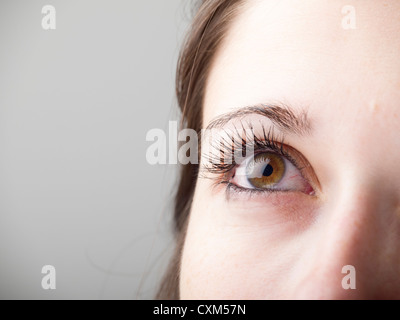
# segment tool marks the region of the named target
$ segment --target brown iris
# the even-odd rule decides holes
[[[247,177],[249,182],[256,188],[264,189],[272,186],[278,183],[282,178],[285,172],[285,163],[282,157],[276,154],[267,152],[255,155],[253,160],[249,163],[246,169]]]

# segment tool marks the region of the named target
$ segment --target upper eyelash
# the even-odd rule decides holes
[[[243,123],[240,124],[246,135],[244,138],[235,125],[234,129],[231,134],[225,131],[229,138],[229,142],[224,139],[218,140],[221,144],[211,141],[211,148],[213,149],[223,156],[227,154],[232,161],[231,163],[224,163],[224,157],[218,157],[214,152],[210,155],[205,155],[207,164],[203,165],[203,169],[210,173],[223,176],[229,173],[238,165],[234,158],[235,150],[244,153],[249,145],[248,141],[251,141],[250,147],[254,147],[254,154],[260,153],[262,151],[272,151],[286,158],[293,163],[293,165],[301,171],[302,169],[297,162],[285,148],[284,139],[284,135],[276,135],[274,131],[273,127],[267,130],[263,124],[261,124],[262,132],[262,136],[257,136],[253,128],[250,124],[249,128],[251,131],[251,136],[248,135],[248,131],[245,130]],[[229,181],[217,178],[221,182],[227,182]]]

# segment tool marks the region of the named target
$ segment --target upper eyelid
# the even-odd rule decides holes
[[[208,158],[205,165],[203,160],[200,167],[200,174],[207,178],[207,174],[203,175],[204,171],[212,174],[214,180],[221,182],[225,179],[231,178],[239,164],[234,158],[234,154],[232,150],[231,139],[227,139],[222,145],[215,142],[216,141],[211,141],[211,143],[215,143],[214,147],[218,153]],[[284,145],[285,137],[283,134],[275,134],[275,126],[265,126],[264,123],[260,122],[262,133],[251,130],[253,136],[254,150],[254,154],[264,152],[271,152],[276,153],[288,159],[295,167],[300,169],[297,164],[297,163],[289,153],[285,151]],[[230,164],[221,163],[220,153],[222,148],[233,160]],[[243,148],[242,142],[243,143],[242,137],[237,130],[232,130],[230,137],[234,134],[237,134],[235,142],[240,141],[236,147]],[[246,122],[248,129],[252,128],[251,123]],[[241,123],[241,128],[246,129],[245,125]],[[250,156],[246,155],[245,160]]]
[[[202,150],[202,157],[208,159],[210,163],[213,160],[217,160],[213,163],[218,163],[221,159],[221,154],[228,154],[233,161],[232,164],[236,164],[234,157],[238,151],[247,151],[248,144],[250,144],[254,151],[269,149],[272,151],[278,152],[285,156],[284,150],[282,148],[286,137],[282,134],[276,133],[274,125],[267,128],[262,122],[260,122],[262,133],[258,132],[256,133],[251,123],[247,122],[245,126],[244,122],[240,122],[242,132],[234,125],[234,130],[227,131],[226,129],[221,130],[229,138],[223,137],[221,140],[211,141],[211,152],[208,148],[206,151]],[[246,133],[244,137],[241,133]],[[248,135],[251,130],[251,136]],[[246,145],[243,143],[246,142]]]

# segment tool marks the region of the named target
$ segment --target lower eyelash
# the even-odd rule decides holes
[[[286,193],[289,191],[277,189],[258,189],[256,188],[252,189],[241,187],[232,183],[229,181],[225,182],[221,182],[220,184],[226,184],[225,194],[228,201],[232,196],[232,195],[241,194],[245,194],[249,196],[250,199],[252,196],[261,195],[267,195],[275,193]]]

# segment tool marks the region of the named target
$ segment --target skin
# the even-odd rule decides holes
[[[199,178],[194,197],[182,259],[180,290],[182,299],[363,299],[400,298],[400,178],[400,32],[400,1],[349,1],[259,0],[246,2],[216,55],[207,84],[203,115],[205,127],[216,117],[245,106],[274,101],[283,101],[291,105],[293,110],[306,110],[313,127],[309,135],[286,134],[285,142],[306,158],[316,176],[310,183],[314,185],[315,195],[311,196],[300,192],[283,192],[262,196],[237,195],[227,199],[223,186],[213,187],[214,180]],[[342,29],[342,6],[352,4],[356,11],[356,29]],[[355,266],[356,273],[356,290],[342,288],[342,268],[347,265]],[[257,119],[269,127],[272,122],[261,117]]]

